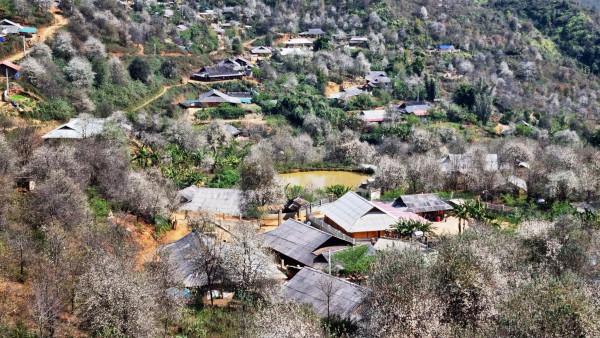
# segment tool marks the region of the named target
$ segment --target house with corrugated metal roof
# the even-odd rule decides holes
[[[320,28],[311,28],[306,31],[300,33],[299,35],[302,36],[306,36],[316,38],[323,36],[326,33]]]
[[[242,218],[242,213],[240,205],[242,200],[242,190],[234,189],[208,188],[191,186],[178,192],[178,196],[180,204],[177,210],[186,214],[199,215],[208,215],[219,216],[222,218]]]
[[[374,110],[364,110],[360,112],[359,117],[364,123],[368,124],[379,123],[383,123],[386,119],[388,116],[386,110],[382,109],[378,109]]]
[[[200,95],[199,95],[198,99],[192,100],[187,100],[181,103],[182,106],[186,108],[203,107],[213,107],[218,106],[222,104],[237,105],[244,103],[251,103],[252,98],[250,93],[243,93],[239,92],[235,93],[224,93],[216,89],[213,89]]]
[[[106,120],[101,118],[81,117],[73,118],[67,123],[62,125],[42,136],[42,139],[46,140],[53,139],[83,139],[95,136],[100,134],[103,132]]]
[[[391,87],[391,79],[387,75],[386,71],[370,71],[365,75],[365,79],[367,83],[366,88],[371,89],[375,88],[379,88],[383,89]]]
[[[444,201],[435,194],[417,194],[413,195],[402,195],[393,202],[392,206],[400,211],[414,213],[428,220],[439,222],[443,219],[447,211],[453,210],[452,206]]]
[[[350,321],[357,322],[361,320],[364,316],[363,312],[364,308],[363,305],[365,298],[369,295],[370,290],[366,288],[348,281],[309,267],[304,267],[290,280],[284,284],[282,295],[285,300],[296,303],[310,305],[316,314],[323,318],[334,316]]]
[[[441,166],[441,170],[446,173],[457,173],[464,174],[479,167],[487,172],[497,172],[499,169],[498,154],[486,154],[479,162],[477,157],[473,154],[448,154],[440,160]]]
[[[286,268],[289,266],[307,266],[311,267],[322,266],[327,263],[327,257],[322,254],[330,252],[337,251],[351,244],[338,238],[330,234],[303,223],[292,219],[288,219],[274,230],[264,233],[262,237],[264,241],[264,245],[269,248],[277,254],[282,267]]]
[[[163,246],[159,248],[158,253],[159,257],[170,265],[172,276],[177,283],[182,285],[187,288],[202,288],[208,285],[208,278],[204,270],[198,268],[198,261],[204,252],[203,247],[212,247],[216,245],[220,245],[219,254],[223,255],[222,260],[226,261],[228,256],[232,253],[232,244],[223,242],[215,243],[218,239],[196,231],[193,231],[175,242]],[[263,270],[265,278],[269,280],[282,281],[286,279],[286,276],[278,270],[275,264],[263,264],[269,260],[262,251],[258,250],[252,252],[255,258],[251,261],[261,265],[254,268]],[[214,284],[221,285],[228,280],[236,281],[239,276],[234,276],[221,274],[217,274],[217,280],[213,281]]]
[[[393,230],[399,219],[381,207],[365,199],[354,192],[349,192],[334,202],[321,207],[320,211],[324,216],[324,222],[332,227],[353,238],[358,239],[366,239],[377,238],[385,236],[386,232]]]

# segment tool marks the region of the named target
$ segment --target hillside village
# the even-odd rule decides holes
[[[316,1],[296,1],[10,0],[0,1],[0,217],[0,337],[600,337],[599,287],[600,227],[600,96],[600,16],[587,2],[569,1]]]

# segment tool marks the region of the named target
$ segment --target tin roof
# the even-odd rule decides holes
[[[292,219],[288,219],[276,229],[263,234],[265,245],[275,251],[293,259],[307,266],[313,266],[318,256],[314,252],[325,245],[333,237],[332,235],[300,222]]]
[[[349,192],[334,202],[324,206],[321,210],[323,214],[345,230],[346,232],[350,233],[387,230],[398,221],[386,212],[354,192]]]
[[[452,210],[452,206],[442,200],[435,194],[418,194],[414,195],[402,195],[393,203],[393,207],[398,208],[402,211],[417,213],[421,213]]]
[[[317,315],[325,318],[328,314],[340,316],[342,318],[354,321],[358,321],[362,319],[361,306],[369,292],[368,289],[340,278],[332,276],[320,271],[308,267],[304,267],[289,281],[283,286],[283,297],[287,300],[303,304],[307,304],[311,306]]]
[[[71,119],[68,123],[64,124],[42,136],[43,139],[81,139],[97,135],[103,132],[105,123],[105,119],[95,118],[78,118],[80,117]]]
[[[178,196],[182,201],[182,203],[178,210],[185,211],[202,212],[214,214],[223,214],[231,216],[241,216],[241,211],[240,207],[242,191],[235,189],[203,188],[195,186],[191,186],[178,192]]]

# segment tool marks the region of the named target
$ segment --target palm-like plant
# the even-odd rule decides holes
[[[460,235],[462,233],[464,224],[465,224],[469,217],[469,210],[465,204],[460,204],[454,207],[454,213],[455,215],[458,219],[458,231]]]
[[[421,231],[424,233],[430,233],[433,229],[432,223],[426,222],[422,222],[414,220],[399,220],[395,226],[395,230],[402,236],[408,236],[412,235],[415,231]]]
[[[149,146],[142,145],[137,147],[134,151],[132,161],[138,165],[143,168],[154,166],[158,162],[159,158],[158,154],[153,151]]]

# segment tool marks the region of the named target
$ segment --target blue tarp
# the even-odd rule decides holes
[[[36,34],[37,32],[37,28],[33,27],[24,27],[19,30],[20,33],[29,34]]]

